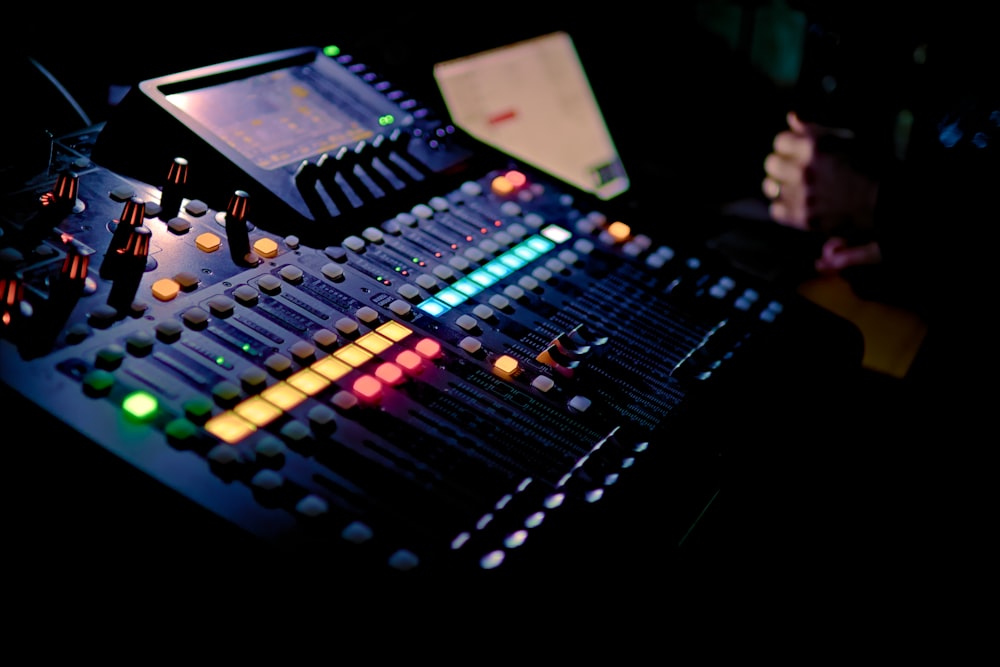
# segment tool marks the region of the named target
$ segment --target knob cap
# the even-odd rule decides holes
[[[129,241],[132,229],[143,225],[145,212],[145,203],[143,199],[134,196],[126,201],[114,232],[112,240],[109,246],[108,253],[122,253]]]
[[[249,207],[249,194],[242,190],[236,190],[229,200],[225,214],[225,227],[230,246],[231,254],[235,262],[243,264],[255,264],[260,260],[255,254],[251,253],[247,223],[247,215]]]

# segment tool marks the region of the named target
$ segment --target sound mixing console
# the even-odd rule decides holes
[[[44,415],[41,430],[58,425],[84,443],[79,448],[113,454],[73,473],[86,480],[66,503],[85,502],[87,484],[115,487],[98,467],[118,460],[139,479],[263,544],[295,552],[325,553],[358,567],[397,572],[479,572],[527,566],[550,549],[604,548],[635,508],[615,502],[648,502],[664,542],[677,548],[719,488],[719,457],[751,427],[739,406],[810,364],[857,364],[861,353],[844,321],[733,268],[703,248],[660,240],[665,211],[646,211],[643,222],[618,218],[612,206],[475,141],[353,57],[309,47],[244,59],[146,82],[131,91],[108,122],[52,139],[49,166],[3,197],[1,378],[15,398]],[[45,438],[8,430],[7,446],[49,448]],[[142,522],[142,498],[121,498],[122,513]],[[816,350],[832,339],[842,351],[823,361]],[[278,104],[309,104],[308,114]]]

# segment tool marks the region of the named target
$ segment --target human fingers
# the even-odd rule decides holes
[[[782,198],[771,201],[768,208],[769,217],[775,222],[785,226],[803,230],[809,230],[808,217],[803,207],[799,204],[794,202],[790,202]]]
[[[772,153],[765,157],[764,166],[765,176],[770,178],[779,183],[784,187],[797,186],[804,182],[805,170],[805,166],[801,164],[795,159],[786,155],[776,153]]]
[[[815,269],[820,272],[836,272],[854,266],[878,264],[881,260],[881,252],[877,242],[873,241],[857,246],[850,246],[843,237],[832,237],[823,244],[820,257],[815,261]]]

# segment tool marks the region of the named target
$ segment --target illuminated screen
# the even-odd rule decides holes
[[[368,88],[350,85],[317,70],[315,64],[306,64],[254,75],[237,80],[166,95],[166,99],[223,141],[235,151],[262,169],[271,170],[372,137],[387,126],[401,123],[398,107]]]
[[[531,164],[580,189],[607,200],[629,189],[628,178],[571,38],[564,31],[554,33],[435,65],[434,76],[453,122],[471,135],[511,156]]]

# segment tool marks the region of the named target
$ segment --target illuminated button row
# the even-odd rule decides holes
[[[417,305],[419,309],[433,316],[440,316],[535,260],[552,251],[557,245],[571,238],[571,232],[555,225],[549,225],[538,234],[530,237],[471,273],[453,283]]]
[[[338,350],[242,402],[231,409],[207,421],[205,429],[226,443],[235,444],[320,392],[379,355],[386,357],[385,352],[412,334],[412,330],[396,321],[389,321]],[[375,368],[372,373],[359,376],[352,384],[353,400],[373,401],[378,399],[386,385],[395,385],[404,381],[406,376],[418,373],[426,360],[435,358],[442,350],[439,342],[425,337],[412,348],[405,348],[396,353],[391,361],[385,361]],[[343,398],[336,402],[345,406]]]

